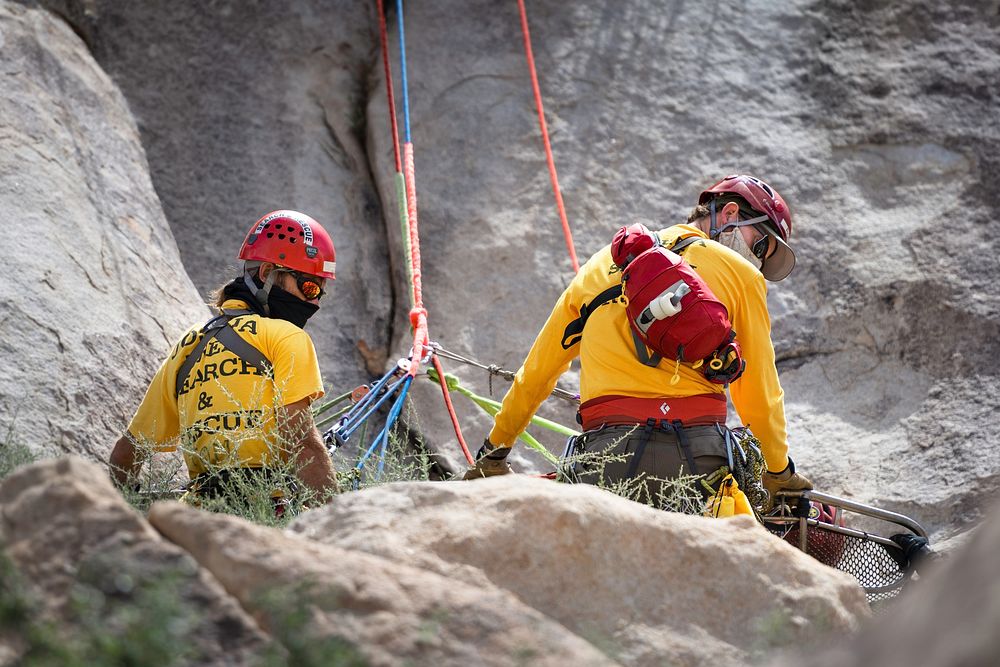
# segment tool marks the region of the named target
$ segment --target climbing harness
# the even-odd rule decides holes
[[[726,420],[727,412],[726,396],[721,393],[709,393],[683,397],[667,397],[643,398],[630,396],[608,395],[588,400],[580,405],[577,420],[586,431],[609,425],[627,425],[644,422],[650,419],[659,420],[669,415],[669,421],[679,421],[687,425],[713,425]]]
[[[869,603],[876,609],[899,594],[918,572],[922,559],[931,554],[926,530],[915,520],[904,515],[835,496],[811,490],[796,492],[779,492],[779,501],[771,514],[763,517],[763,523],[769,530],[825,564],[853,575],[865,591]]]

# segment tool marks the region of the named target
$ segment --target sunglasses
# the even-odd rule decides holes
[[[311,275],[293,271],[286,272],[293,277],[299,290],[307,300],[318,300],[328,293],[323,288],[323,283],[321,279]]]
[[[756,257],[762,261],[766,258],[768,250],[770,246],[770,236],[766,231],[755,225],[754,226],[755,230],[762,234],[762,237],[754,242],[751,247],[751,251]]]

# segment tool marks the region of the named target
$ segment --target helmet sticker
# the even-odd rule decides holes
[[[304,233],[304,241],[307,246],[313,246],[314,240],[313,233],[310,225],[306,222],[302,221],[298,221]]]
[[[323,261],[323,271],[328,272],[332,274],[335,273],[335,261]]]
[[[267,216],[260,221],[254,232],[255,235],[259,235],[263,230],[266,225],[275,218],[284,217],[283,215],[276,213]]]
[[[306,256],[311,259],[316,257],[318,254],[318,249],[314,246],[308,245],[310,246],[306,246],[305,251]]]

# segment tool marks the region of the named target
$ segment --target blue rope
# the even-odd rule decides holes
[[[388,439],[388,434],[397,421],[408,393],[413,377],[408,375],[403,379],[404,385],[391,409],[385,425],[356,465],[355,469],[360,472],[367,461],[381,444],[381,450],[379,456],[379,465],[376,475],[376,480],[380,478],[384,468]],[[360,476],[354,481],[354,488],[358,489],[360,482]]]
[[[339,428],[337,432],[341,439],[345,440],[351,436],[360,426],[369,417],[383,404],[390,399],[405,381],[413,378],[407,374],[390,387],[361,415],[355,418],[353,424],[346,423]]]
[[[379,464],[376,476],[376,480],[380,478],[384,470],[390,427],[396,423],[400,414],[410,386],[414,376],[408,376],[407,381],[391,411],[385,427],[380,435],[382,439],[382,446],[380,452]]]
[[[358,415],[367,408],[370,403],[379,397],[379,393],[384,387],[393,377],[399,369],[394,367],[382,377],[369,391],[363,398],[351,407],[349,411],[344,415],[338,424],[332,430],[340,431],[357,420],[359,420]]]
[[[408,93],[406,59],[405,36],[403,12],[403,0],[397,0],[397,16],[399,37],[401,70],[401,84],[403,96],[404,126],[404,139],[406,143],[411,143],[409,102]]]

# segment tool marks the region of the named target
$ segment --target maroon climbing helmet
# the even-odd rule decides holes
[[[769,218],[758,229],[765,231],[776,240],[777,246],[772,255],[764,260],[761,269],[762,276],[771,281],[779,281],[788,276],[795,266],[795,253],[788,244],[792,230],[792,217],[788,205],[779,193],[762,180],[748,175],[730,175],[702,192],[699,198],[699,204],[708,204],[717,197],[728,194],[740,197],[754,210]]]

